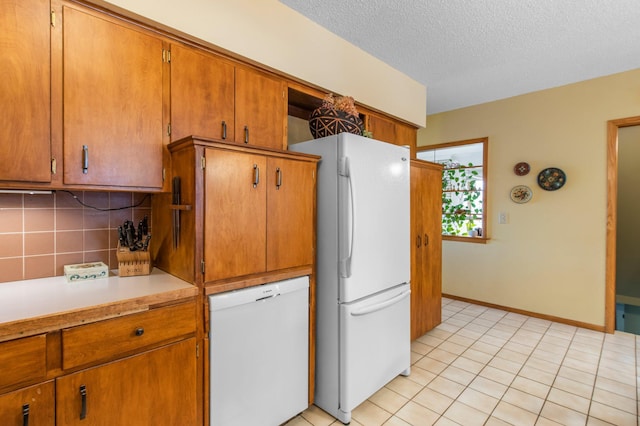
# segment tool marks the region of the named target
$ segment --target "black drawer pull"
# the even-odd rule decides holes
[[[87,174],[88,173],[89,161],[88,145],[83,145],[82,164],[82,168],[83,174]]]
[[[253,166],[254,176],[253,183],[253,187],[256,188],[258,186],[259,182],[259,168],[257,164],[254,164]]]
[[[227,138],[227,126],[226,121],[222,121],[222,138],[223,140]]]
[[[144,333],[144,328],[140,327],[135,330],[135,335],[138,336],[142,336]]]
[[[82,420],[86,418],[87,408],[87,392],[86,387],[85,385],[81,385],[79,389],[81,397],[81,403],[80,420]]]
[[[29,426],[29,416],[30,408],[29,404],[25,404],[22,406],[23,422],[23,426]]]

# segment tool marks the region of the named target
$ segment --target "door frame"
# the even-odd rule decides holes
[[[616,273],[617,208],[618,164],[618,128],[640,125],[640,116],[635,116],[621,119],[611,120],[607,121],[607,193],[606,256],[605,279],[605,332],[612,333],[615,331],[615,321]]]

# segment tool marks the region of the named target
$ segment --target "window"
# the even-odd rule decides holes
[[[418,148],[417,159],[444,164],[442,183],[442,229],[443,239],[462,241],[486,242],[486,214],[485,210],[487,189],[486,184],[487,152],[488,138],[475,139],[434,145]]]

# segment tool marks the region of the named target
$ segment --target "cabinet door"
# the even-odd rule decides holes
[[[422,169],[421,178],[422,188],[421,193],[422,199],[423,249],[424,247],[422,275],[425,281],[425,302],[427,318],[426,325],[428,331],[441,323],[442,265],[442,227],[441,223],[442,211],[442,168],[433,166]]]
[[[268,158],[267,195],[267,271],[312,264],[314,256],[313,246],[315,178],[316,163],[277,158]]]
[[[367,130],[373,133],[373,139],[390,143],[396,144],[396,126],[394,122],[388,119],[373,115],[368,116],[368,122],[369,124]]]
[[[205,270],[204,281],[209,281],[263,272],[266,266],[266,188],[268,181],[266,158],[262,155],[214,149],[206,149],[205,185],[204,252]]]
[[[176,140],[193,135],[212,138],[234,140],[234,66],[229,63],[210,54],[178,45],[172,45],[171,52],[171,139]]]
[[[285,82],[254,70],[242,67],[237,67],[235,77],[235,142],[245,143],[256,146],[284,149],[285,145],[284,133],[287,107],[285,96]]]
[[[396,138],[395,145],[409,146],[410,148],[411,158],[416,158],[417,129],[411,126],[405,124],[397,123],[395,127],[396,133]]]
[[[51,382],[36,385],[5,394],[0,395],[0,422],[3,426],[46,425],[54,426],[55,414],[54,403],[55,403],[54,390],[54,384],[52,380]]]
[[[414,340],[422,335],[426,327],[425,323],[427,319],[426,305],[425,282],[426,278],[422,273],[424,266],[424,251],[422,230],[424,226],[423,221],[423,205],[421,171],[422,169],[412,163],[410,171],[411,193],[410,223],[411,227],[411,319],[411,340]]]
[[[98,367],[84,370],[56,379],[56,424],[69,426],[76,425],[88,426],[93,425],[168,425],[195,425],[197,417],[196,384],[196,348],[194,337],[168,346]]]
[[[162,143],[163,132],[162,109],[162,80],[163,76],[162,41],[149,35],[66,6],[63,10],[64,18],[63,59],[64,139],[64,183],[71,184],[153,188],[160,188],[162,184]]]
[[[428,163],[412,161],[411,174],[411,225],[412,245],[411,254],[412,258],[411,275],[411,338],[414,340],[433,328],[441,322],[441,213],[442,208],[441,191],[441,185],[442,176],[440,167]]]
[[[0,62],[0,117],[0,180],[15,181],[49,182],[51,179],[50,96],[50,11],[49,0],[0,0],[0,29],[0,46],[2,46],[3,58]]]

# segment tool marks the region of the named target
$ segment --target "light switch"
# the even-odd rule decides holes
[[[499,224],[507,224],[508,222],[508,216],[506,212],[500,212],[499,215]]]

